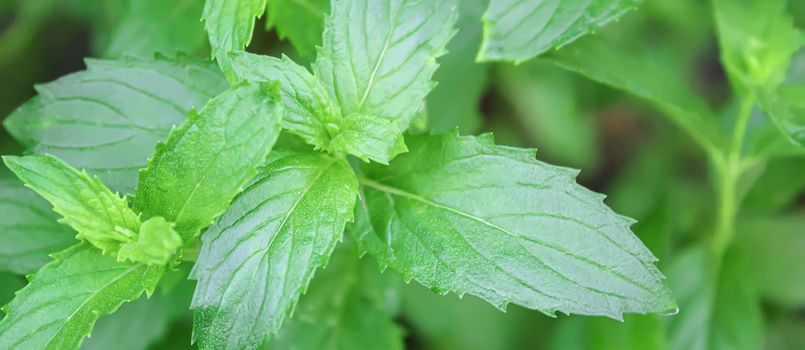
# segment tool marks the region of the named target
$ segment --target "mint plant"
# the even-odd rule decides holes
[[[741,284],[741,263],[729,253],[742,200],[754,171],[780,153],[802,153],[801,82],[785,77],[792,56],[805,41],[785,13],[784,1],[713,2],[723,61],[738,98],[728,132],[716,123],[716,112],[662,61],[633,56],[600,36],[584,37],[636,8],[637,1],[490,0],[483,16],[465,17],[465,4],[454,0],[344,0],[299,2],[275,0],[209,0],[189,7],[197,17],[165,17],[153,39],[136,41],[129,56],[124,43],[148,24],[140,15],[184,6],[148,0],[130,6],[104,52],[109,59],[87,59],[87,69],[36,87],[37,94],[5,119],[6,129],[26,148],[26,156],[4,156],[4,164],[20,181],[7,176],[0,181],[0,206],[10,208],[3,237],[11,237],[0,255],[0,269],[34,275],[4,309],[0,327],[1,349],[59,349],[98,346],[90,336],[97,320],[123,323],[127,305],[148,305],[174,316],[174,311],[152,305],[178,304],[193,313],[191,341],[202,349],[321,348],[340,349],[402,349],[404,332],[395,322],[399,281],[415,281],[438,294],[473,295],[504,311],[512,303],[555,317],[557,313],[604,316],[622,321],[625,313],[673,315],[680,310],[653,253],[631,232],[634,220],[609,209],[603,196],[576,183],[579,171],[538,161],[536,150],[499,145],[489,133],[466,137],[453,127],[437,133],[426,129],[438,117],[429,101],[440,65],[459,32],[459,22],[478,22],[480,46],[454,45],[478,60],[521,63],[533,57],[633,94],[656,105],[707,154],[719,200],[710,244],[683,254],[669,271],[680,301],[700,300],[710,340],[675,332],[673,347],[731,347],[733,330],[708,330],[725,325],[730,315],[718,301],[737,303],[753,297]],[[276,56],[247,52],[259,17],[266,13],[267,24],[296,49]],[[202,18],[214,63],[168,49],[199,50],[192,28],[171,40],[166,22],[184,29],[202,25],[186,18]],[[689,329],[692,316],[680,315],[668,320],[670,329]],[[678,280],[702,287],[701,293],[678,288]],[[769,113],[770,121],[759,118],[751,129],[754,110]],[[183,299],[179,292],[188,278],[194,285]],[[455,96],[479,96],[481,87]]]

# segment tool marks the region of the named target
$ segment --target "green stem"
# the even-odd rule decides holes
[[[734,224],[739,202],[738,195],[738,185],[740,178],[745,170],[741,152],[746,132],[746,128],[755,102],[755,95],[750,95],[743,99],[732,135],[731,143],[728,148],[716,162],[716,167],[718,174],[718,211],[716,229],[713,239],[713,248],[718,262],[731,241],[734,235]]]

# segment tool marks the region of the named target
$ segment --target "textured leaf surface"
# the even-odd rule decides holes
[[[518,63],[534,57],[553,48],[559,48],[584,35],[591,33],[623,15],[637,6],[640,0],[492,0],[484,16],[484,40],[479,55],[479,60],[502,60],[513,61]]]
[[[357,113],[369,114],[396,121],[399,129],[406,130],[417,111],[422,108],[422,102],[434,84],[430,79],[438,66],[434,60],[445,53],[445,46],[454,33],[453,27],[459,15],[455,0],[414,1],[407,0],[372,1],[368,0],[346,0],[335,2],[331,15],[326,18],[323,42],[314,65],[314,72],[324,83],[331,95],[341,106],[342,115]]]
[[[78,233],[77,237],[88,242],[106,252],[116,253],[121,243],[126,242],[136,235],[140,228],[140,222],[137,214],[129,208],[127,200],[110,191],[97,177],[92,178],[84,172],[80,172],[58,159],[51,156],[38,156],[16,157],[7,156],[3,158],[7,166],[28,186],[50,202],[53,206],[53,210],[63,216],[62,222],[70,226]]]
[[[174,54],[178,52],[194,53],[204,46],[206,37],[203,25],[199,20],[202,14],[203,0],[137,0],[126,2],[126,7],[121,18],[115,22],[110,35],[110,42],[103,50],[103,57],[122,57],[126,55],[135,55],[143,57],[150,57],[155,53]]]
[[[764,94],[761,98],[760,103],[761,107],[767,112],[769,116],[789,141],[799,146],[805,146],[805,84],[801,85],[786,85],[778,87],[775,91]]]
[[[302,297],[294,315],[275,338],[268,343],[267,349],[308,349],[331,350],[352,349],[357,350],[370,349],[403,350],[403,331],[392,320],[393,315],[388,309],[387,300],[396,293],[394,286],[388,278],[398,279],[392,274],[379,275],[375,266],[368,260],[359,261],[357,256],[353,250],[338,248],[326,268],[319,272],[311,284],[309,291]]]
[[[232,52],[243,51],[251,41],[254,29],[255,19],[261,16],[265,11],[267,0],[206,0],[202,17],[208,34],[211,47],[212,55],[223,69],[228,78],[232,78],[230,73],[228,53]]]
[[[267,17],[267,25],[268,29],[275,28],[280,38],[287,38],[291,43],[299,54],[304,56],[314,54],[316,45],[320,44],[322,31],[324,26],[324,15],[328,12],[330,5],[330,0],[273,0],[268,2]]]
[[[367,162],[371,160],[379,163],[386,164],[397,155],[407,151],[402,134],[394,121],[358,113],[349,115],[343,120],[329,146],[329,151],[339,154],[347,153],[355,156]]]
[[[239,79],[256,82],[280,81],[282,103],[285,110],[285,114],[282,122],[283,128],[301,137],[308,143],[319,149],[328,146],[330,139],[328,128],[338,124],[341,119],[339,108],[331,99],[325,87],[305,68],[295,63],[287,57],[278,58],[262,55],[251,54],[243,52],[231,54],[233,71]]]
[[[276,86],[269,84],[238,84],[209,102],[200,113],[192,111],[187,121],[172,131],[166,143],[159,145],[147,168],[141,171],[140,178],[133,204],[135,209],[143,214],[143,220],[159,215],[176,224],[176,228],[186,244],[196,236],[228,207],[231,200],[256,173],[256,168],[261,165],[279,135],[282,112]]]
[[[718,0],[713,2],[714,12],[720,47],[721,60],[732,82],[741,92],[748,93],[757,88],[774,87],[784,79],[793,53],[805,43],[805,36],[797,30],[791,17],[786,12],[787,0]]]
[[[5,126],[13,136],[35,154],[52,154],[78,169],[86,169],[91,175],[98,175],[107,186],[123,193],[133,193],[137,183],[137,169],[144,167],[157,142],[165,139],[172,126],[182,122],[191,108],[203,106],[206,101],[226,89],[226,82],[214,66],[198,63],[185,58],[171,59],[158,57],[152,60],[139,60],[129,59],[118,61],[87,60],[87,70],[71,74],[49,83],[35,86],[39,95],[26,102],[5,120]]]
[[[410,137],[411,152],[400,156],[387,167],[366,166],[366,178],[361,178],[364,216],[368,213],[373,230],[357,231],[362,246],[379,259],[381,265],[388,265],[401,272],[406,279],[413,279],[436,291],[478,295],[501,309],[511,302],[553,315],[555,311],[620,318],[623,313],[673,312],[676,306],[659,272],[653,264],[656,259],[629,230],[633,220],[617,215],[602,203],[603,196],[575,184],[576,171],[536,161],[534,151],[493,145],[490,135],[474,138],[450,134]]]
[[[192,305],[194,312],[194,338],[202,349],[238,349],[258,347],[266,337],[275,334],[306,288],[316,269],[325,265],[337,241],[341,239],[345,223],[351,219],[357,191],[357,181],[347,162],[316,152],[277,151],[270,155],[268,164],[251,184],[238,196],[229,209],[202,237],[203,246],[191,277],[198,281]]]
[[[712,113],[704,100],[692,92],[691,88],[682,80],[683,75],[666,56],[635,53],[597,38],[586,38],[550,54],[549,59],[565,69],[578,73],[596,81],[633,94],[654,104],[661,110],[678,126],[684,130],[696,141],[706,149],[714,149],[719,141],[718,131],[713,121]]]
[[[56,260],[46,265],[36,274],[28,285],[18,293],[15,299],[3,309],[7,315],[0,323],[0,349],[70,349],[77,348],[84,337],[88,334],[99,315],[105,315],[114,312],[122,303],[136,299],[145,291],[149,293],[153,290],[162,274],[162,267],[150,267],[143,265],[117,262],[113,257],[105,256],[97,249],[86,244],[81,244],[56,254]]]
[[[58,224],[58,215],[51,211],[52,206],[45,200],[29,189],[24,187],[23,183],[2,172],[0,176],[0,211],[3,217],[0,221],[0,252],[0,270],[13,272],[19,274],[27,274],[35,271],[50,260],[48,254],[56,252],[66,248],[75,243],[74,237],[75,233],[66,226]]]

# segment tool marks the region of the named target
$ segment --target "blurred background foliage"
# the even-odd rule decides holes
[[[608,196],[607,203],[620,213],[639,220],[633,229],[656,255],[677,296],[681,311],[675,316],[628,315],[624,321],[576,316],[552,318],[512,305],[505,314],[473,297],[438,296],[412,282],[394,295],[409,349],[678,349],[731,348],[805,349],[805,158],[797,154],[776,157],[753,172],[751,190],[746,191],[735,241],[716,285],[709,274],[702,243],[712,231],[716,201],[705,156],[694,141],[647,102],[558,67],[549,55],[518,65],[474,62],[482,34],[480,18],[485,8],[484,0],[463,0],[459,30],[434,79],[440,83],[427,99],[427,126],[439,132],[457,127],[464,133],[494,132],[498,144],[537,148],[540,160],[581,169],[580,183]],[[117,58],[127,55],[149,56],[156,52],[208,57],[209,50],[201,21],[202,0],[0,0],[0,116],[6,116],[35,93],[34,86],[84,68],[84,57]],[[690,90],[681,92],[700,96],[719,112],[734,110],[736,104],[719,59],[710,2],[698,0],[650,0],[591,38],[604,41],[616,51],[633,53],[663,69],[636,73],[647,83],[662,90],[669,79],[682,80]],[[94,337],[83,347],[102,349],[187,349],[191,323],[187,306],[193,285],[179,272],[162,284],[152,303],[137,302],[125,305],[120,312],[99,322]],[[317,42],[320,31],[318,16],[272,13],[270,0],[268,15],[260,20],[249,51],[274,55],[285,53],[302,62],[311,60],[313,52],[294,50]],[[24,283],[23,277],[0,271],[0,302],[6,303]],[[790,1],[788,9],[798,27],[805,28],[805,1]],[[5,131],[0,132],[0,154],[17,154],[23,151]],[[796,55],[791,74],[805,75],[805,53]],[[282,21],[303,22],[298,31],[284,31]]]

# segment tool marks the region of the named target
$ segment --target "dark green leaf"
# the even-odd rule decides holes
[[[75,233],[66,226],[57,223],[59,216],[51,211],[52,206],[46,201],[27,188],[19,181],[3,174],[0,177],[0,210],[3,214],[3,218],[0,222],[0,253],[0,271],[9,271],[19,274],[27,274],[35,271],[50,260],[47,255],[61,250],[75,243],[74,237]]]
[[[330,0],[268,0],[267,19],[266,25],[268,29],[275,28],[280,38],[287,38],[291,43],[300,55],[306,56],[315,53],[316,46],[321,43],[321,35],[324,25],[324,16],[328,11],[330,7]]]
[[[484,41],[479,54],[479,60],[505,60],[519,63],[552,49],[561,47],[586,34],[591,33],[635,8],[640,0],[491,0],[489,7],[483,17],[484,23]]]
[[[127,59],[120,61],[87,60],[88,70],[68,75],[50,83],[36,86],[39,95],[24,104],[5,120],[5,126],[13,136],[35,154],[52,154],[78,169],[86,169],[91,175],[97,175],[111,189],[124,193],[133,193],[137,182],[137,170],[144,167],[157,142],[165,139],[172,126],[182,122],[191,108],[203,106],[206,101],[226,88],[226,83],[214,67],[185,58],[171,59],[158,57],[152,60]]]
[[[357,182],[351,168],[345,161],[317,152],[276,151],[269,156],[268,163],[255,180],[235,200],[229,209],[202,237],[203,246],[191,276],[198,281],[192,305],[194,312],[194,338],[202,349],[233,349],[256,348],[268,337],[276,333],[306,288],[316,269],[325,265],[337,241],[341,239],[345,223],[351,219],[357,191]]]
[[[191,110],[189,118],[180,127],[173,130],[165,143],[160,143],[148,164],[141,172],[133,207],[143,215],[144,220],[158,215],[176,224],[176,228],[186,245],[192,240],[219,215],[225,211],[231,201],[248,181],[256,174],[256,168],[262,164],[279,135],[282,110],[279,101],[279,88],[273,84],[243,84],[234,86],[208,103],[200,113]]]

